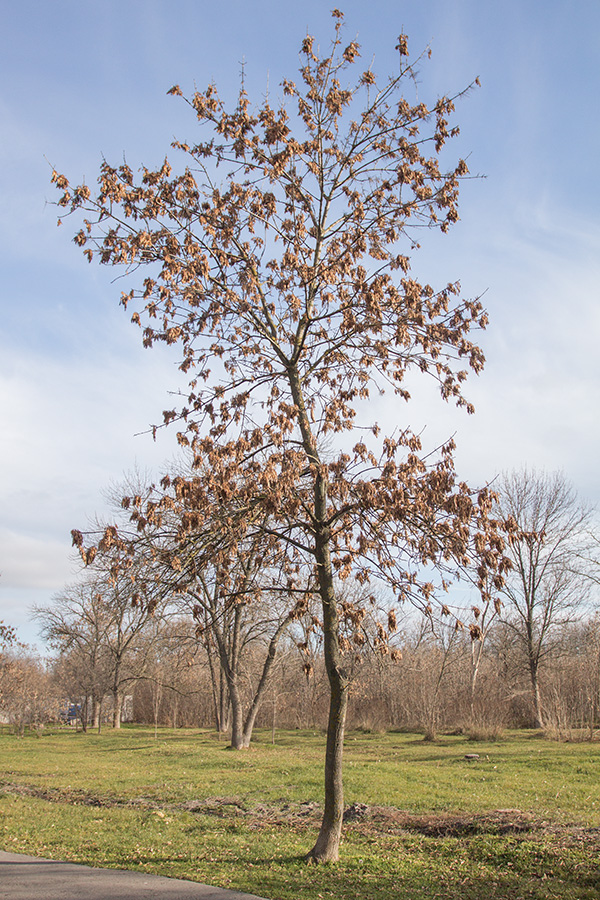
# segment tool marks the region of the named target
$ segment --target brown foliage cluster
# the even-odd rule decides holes
[[[352,430],[370,395],[387,387],[408,400],[405,377],[413,367],[436,378],[442,395],[473,411],[461,390],[469,367],[478,373],[484,359],[470,332],[487,324],[481,301],[460,299],[456,283],[437,290],[413,279],[403,245],[415,249],[417,228],[446,228],[458,219],[458,186],[468,169],[462,159],[447,171],[440,168],[439,151],[457,130],[448,126],[456,98],[441,97],[432,107],[410,102],[400,93],[413,76],[405,35],[399,37],[400,73],[383,83],[370,70],[356,73],[361,51],[356,41],[343,46],[341,13],[334,11],[335,33],[330,55],[318,56],[311,36],[303,40],[300,82],[283,81],[283,102],[252,109],[243,88],[234,111],[228,111],[213,85],[187,99],[203,131],[213,136],[196,144],[174,142],[187,163],[175,174],[169,161],[137,178],[125,162],[116,168],[103,161],[95,195],[86,184],[72,188],[64,176],[53,173],[65,211],[84,211],[83,225],[75,239],[90,259],[132,270],[146,264],[152,273],[121,298],[124,305],[140,304],[132,319],[143,327],[146,347],[159,340],[182,347],[181,369],[190,375],[190,389],[183,407],[164,412],[164,423],[179,422],[178,443],[192,450],[200,475],[188,485],[193,501],[181,522],[190,531],[230,528],[233,548],[257,525],[284,542],[296,566],[313,556],[320,539],[331,548],[333,571],[342,580],[353,574],[362,584],[377,576],[391,582],[400,598],[416,594],[427,605],[430,587],[415,588],[417,565],[467,564],[474,538],[482,589],[491,568],[498,586],[503,576],[502,539],[487,518],[492,499],[487,490],[475,495],[455,478],[450,441],[433,465],[423,454],[419,437],[404,429],[382,441],[376,421],[369,424],[374,438],[323,452],[329,435]],[[140,529],[161,515],[161,503],[135,510]],[[87,549],[85,560],[92,563],[95,549]],[[102,545],[118,540],[107,532]],[[169,93],[183,95],[177,85]]]

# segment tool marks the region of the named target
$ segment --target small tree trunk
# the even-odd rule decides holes
[[[246,748],[250,747],[255,720],[270,681],[274,664],[276,658],[278,642],[291,621],[291,617],[289,616],[281,621],[275,633],[270,640],[267,656],[265,660],[259,681],[248,713],[244,722],[243,733],[243,747]]]
[[[318,837],[314,847],[306,857],[315,862],[330,862],[338,860],[343,818],[343,789],[342,770],[343,746],[348,697],[348,688],[344,678],[336,677],[330,678],[331,696],[328,724],[325,767],[325,802],[323,819]]]
[[[152,685],[152,700],[153,708],[154,730],[154,739],[157,739],[158,722],[161,704],[162,702],[162,684],[155,681]]]
[[[101,723],[101,705],[102,701],[95,697],[94,696],[92,703],[92,721],[93,727],[97,729],[100,733]]]
[[[348,679],[342,668],[342,658],[339,645],[339,620],[334,588],[327,532],[317,534],[316,555],[323,611],[324,655],[330,689],[330,699],[325,762],[325,799],[323,820],[316,843],[307,856],[307,860],[315,862],[333,862],[338,860],[343,818],[343,788],[342,769],[344,736],[348,699]]]
[[[529,648],[529,666],[532,691],[532,696],[534,707],[534,728],[544,728],[544,721],[538,675],[538,665],[531,648]]]
[[[116,691],[113,694],[113,706],[112,727],[115,729],[121,729],[121,721],[123,702],[123,696],[120,692]]]
[[[471,658],[470,681],[470,696],[469,701],[470,713],[470,719],[472,725],[475,721],[475,703],[476,685],[481,657],[481,652],[482,646],[480,641],[471,641]]]
[[[531,669],[531,676],[532,690],[534,705],[534,728],[544,728],[544,721],[540,691],[539,682],[536,669]]]
[[[243,711],[236,678],[234,673],[230,673],[228,680],[229,693],[231,702],[232,722],[232,728],[231,747],[236,750],[247,749],[248,745],[244,732]]]
[[[215,667],[213,657],[213,649],[209,636],[205,640],[205,647],[209,666],[215,721],[215,725],[218,735],[226,730],[224,713],[225,709],[224,696],[225,692],[224,688],[222,667],[219,669],[218,676]]]

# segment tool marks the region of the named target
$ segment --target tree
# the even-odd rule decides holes
[[[542,663],[550,654],[556,654],[560,646],[560,628],[576,618],[590,594],[590,579],[586,560],[590,541],[591,511],[579,502],[575,492],[562,473],[546,473],[525,469],[504,475],[499,485],[497,511],[500,516],[515,523],[507,553],[512,562],[512,569],[502,590],[506,611],[505,618],[519,641],[524,652],[532,693],[535,727],[545,726],[539,676]]]
[[[215,552],[213,541],[208,542],[209,554],[206,549],[206,533],[198,535],[205,546],[198,550],[194,536],[184,527],[175,544],[176,559],[182,560],[182,576],[178,579],[183,605],[192,615],[197,636],[204,638],[215,689],[216,675],[212,666],[212,647],[216,649],[219,668],[225,679],[231,712],[231,746],[236,750],[250,747],[255,720],[269,684],[280,640],[290,625],[304,610],[304,603],[289,606],[288,597],[283,603],[278,585],[282,570],[266,553],[260,533],[247,542]],[[244,706],[241,682],[247,656],[259,647],[261,660],[259,677],[249,693],[248,703]]]
[[[161,614],[169,594],[157,581],[155,573],[149,566],[140,574],[139,563],[116,542],[105,540],[105,554],[89,553],[87,559],[90,568],[80,583],[67,588],[54,597],[54,605],[35,609],[35,614],[43,624],[43,636],[71,660],[71,674],[82,689],[85,705],[88,697],[92,698],[94,724],[99,725],[101,699],[107,694],[112,695],[112,726],[120,729],[125,690],[145,675],[153,644],[158,637],[162,622]]]
[[[110,617],[105,644],[110,662],[110,689],[113,700],[113,727],[120,729],[125,691],[146,675],[147,668],[152,659],[153,647],[159,638],[162,625],[162,612],[166,599],[160,586],[155,583],[153,578],[146,575],[142,584],[139,578],[134,580],[135,565],[130,566],[131,558],[115,553],[112,564],[107,572],[102,573],[104,577],[99,587],[102,592],[100,596]]]
[[[9,686],[12,680],[12,659],[10,653],[11,648],[19,643],[17,641],[16,631],[13,627],[6,624],[0,620],[0,708],[2,708],[4,703],[5,698],[10,692]]]
[[[89,579],[78,584],[66,587],[52,598],[52,606],[34,608],[34,615],[42,625],[42,637],[60,653],[59,679],[69,690],[69,700],[81,699],[83,730],[87,729],[89,715],[88,702],[92,703],[91,716],[93,725],[99,729],[101,725],[101,708],[103,699],[109,690],[112,668],[107,646],[107,631],[111,617],[95,582]]]
[[[227,704],[231,709],[232,748],[240,750],[249,747],[257,714],[266,692],[280,640],[292,622],[308,611],[311,588],[294,588],[289,582],[290,570],[285,552],[266,518],[245,535],[232,539],[228,520],[239,513],[236,505],[215,494],[207,504],[205,480],[188,467],[183,469],[187,476],[166,474],[158,485],[137,483],[135,493],[122,497],[120,505],[128,517],[126,524],[112,525],[93,549],[95,561],[110,559],[116,554],[127,563],[127,582],[138,598],[138,611],[143,608],[144,585],[150,580],[154,585],[160,584],[163,596],[171,594],[175,607],[191,618],[196,638],[204,642],[211,673],[218,728],[223,723],[224,699],[221,689],[221,674],[227,687]],[[246,705],[242,696],[241,681],[247,655],[255,655],[260,645],[262,658],[259,677],[248,694]],[[81,544],[83,537],[74,531],[75,542]],[[290,595],[298,599],[290,606]]]
[[[44,664],[32,648],[18,640],[15,629],[0,621],[0,710],[3,718],[23,736],[26,725],[38,727],[48,721],[56,718],[58,707],[57,699],[53,692]]]
[[[501,611],[502,604],[493,575],[486,577],[487,583],[480,584],[477,563],[472,574],[472,580],[478,587],[482,603],[471,607],[473,620],[468,627],[470,641],[469,694],[470,726],[476,725],[476,713],[477,685],[483,659],[485,643],[495,622]],[[469,616],[464,614],[460,617],[465,619]]]
[[[164,423],[179,423],[178,443],[192,448],[200,478],[198,515],[214,519],[215,501],[228,507],[220,522],[230,548],[261,534],[285,544],[289,592],[313,582],[320,599],[330,703],[326,749],[324,818],[310,859],[322,861],[337,859],[343,814],[342,752],[348,696],[347,651],[339,629],[361,625],[361,608],[338,599],[337,584],[351,577],[363,585],[383,583],[400,601],[409,599],[428,608],[435,588],[429,577],[419,578],[421,566],[453,570],[470,562],[471,542],[477,539],[483,562],[501,581],[502,541],[488,521],[491,495],[456,482],[451,440],[436,454],[424,454],[419,437],[401,424],[384,436],[372,417],[371,394],[387,389],[407,401],[406,375],[413,370],[434,377],[444,398],[472,410],[461,390],[469,368],[480,372],[484,357],[469,333],[488,321],[480,300],[461,299],[457,283],[438,290],[411,277],[407,250],[416,250],[418,229],[437,228],[444,232],[456,221],[459,180],[469,172],[464,160],[443,169],[439,158],[448,137],[458,132],[448,126],[455,99],[443,96],[431,106],[406,100],[401,91],[414,80],[405,34],[398,39],[399,74],[379,82],[371,69],[359,70],[359,44],[342,44],[342,14],[334,9],[335,31],[330,53],[320,57],[310,36],[302,42],[301,86],[284,79],[282,101],[274,108],[268,98],[254,111],[242,87],[234,110],[228,113],[213,84],[187,101],[208,137],[196,143],[174,142],[188,163],[175,173],[167,160],[155,171],[144,167],[138,182],[127,163],[115,167],[102,162],[97,194],[84,184],[72,188],[64,175],[53,173],[65,213],[83,212],[83,225],[74,239],[90,260],[123,267],[132,274],[147,265],[147,278],[121,297],[124,307],[140,302],[131,319],[140,326],[145,314],[144,344],[180,344],[189,386],[181,405],[164,413]]]
[[[231,709],[232,749],[249,748],[257,713],[266,693],[276,656],[279,641],[294,618],[294,609],[282,609],[267,592],[258,589],[258,595],[253,602],[233,592],[221,593],[221,584],[218,577],[209,582],[206,570],[198,580],[186,590],[187,596],[193,601],[193,615],[197,622],[197,632],[201,634],[208,630],[216,645],[219,666],[225,677]],[[263,646],[261,671],[257,682],[251,691],[249,702],[245,710],[240,685],[244,659],[250,649],[256,648],[258,642]],[[241,590],[247,592],[249,585],[245,582],[251,573],[243,569],[240,573],[242,579]]]

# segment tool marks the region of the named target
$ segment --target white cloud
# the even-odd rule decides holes
[[[134,435],[160,419],[161,408],[168,405],[166,389],[170,377],[176,383],[172,364],[159,357],[112,359],[101,354],[87,362],[15,355],[5,348],[0,375],[0,420],[6,424],[0,448],[0,470],[6,474],[0,485],[0,571],[4,573],[0,586],[57,589],[70,571],[70,528],[84,528],[95,512],[105,513],[102,491],[137,462],[141,468],[158,468],[171,453],[172,445],[161,432],[155,444],[149,434]]]
[[[0,584],[3,593],[7,591],[26,589],[46,591],[56,591],[66,582],[73,578],[76,568],[76,564],[65,542],[50,539],[47,535],[39,537],[32,537],[21,532],[0,528]]]

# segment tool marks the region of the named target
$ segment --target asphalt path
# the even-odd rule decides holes
[[[0,899],[5,900],[262,900],[254,895],[249,895],[233,890],[226,890],[193,882],[121,870],[97,868],[0,851]]]

